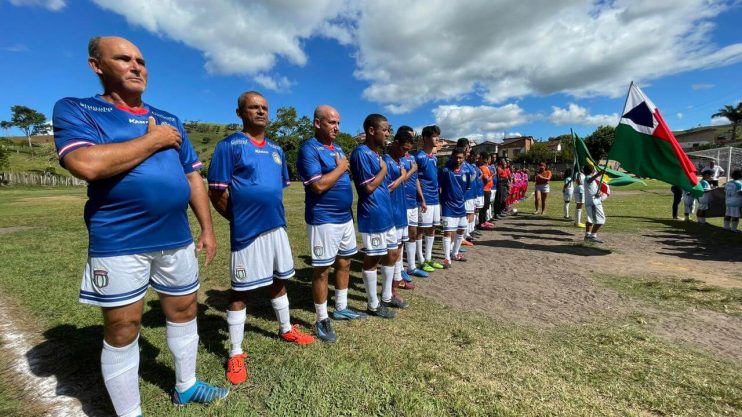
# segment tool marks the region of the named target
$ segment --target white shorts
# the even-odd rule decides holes
[[[699,203],[697,209],[700,210],[708,210],[709,208],[709,206],[708,199],[704,198],[700,198],[702,199],[699,199]]]
[[[447,217],[445,216],[441,218],[441,223],[443,231],[447,232],[459,230],[464,230],[468,227],[468,222],[466,216],[458,217]]]
[[[260,235],[248,246],[238,251],[233,251],[231,255],[231,288],[236,291],[246,291],[272,284],[274,278],[285,279],[292,277],[295,273],[291,249],[285,228],[281,227],[267,231]]]
[[[589,204],[585,206],[586,208],[586,222],[597,225],[601,225],[605,224],[605,216],[602,204]]]
[[[337,256],[348,257],[357,253],[356,236],[353,221],[349,220],[348,222],[340,224],[307,225],[307,233],[309,240],[313,267],[330,266],[334,264]]]
[[[411,209],[406,209],[407,215],[408,226],[416,227],[418,226],[419,214],[419,208],[415,208]]]
[[[441,221],[440,210],[440,203],[435,205],[428,205],[425,213],[420,210],[419,214],[418,227],[426,227],[439,226]]]
[[[397,228],[393,227],[386,231],[375,233],[367,233],[361,232],[362,240],[365,254],[369,256],[377,256],[386,255],[389,250],[395,250],[399,245],[397,242]]]
[[[472,214],[474,213],[475,205],[475,199],[469,199],[465,200],[465,209],[467,214]]]
[[[405,227],[395,227],[396,236],[397,240],[397,244],[398,246],[405,242],[409,241],[409,238],[408,229],[405,225]]]
[[[572,199],[573,194],[573,190],[568,188],[569,189],[564,190],[563,193],[563,198],[564,202],[570,202]]]
[[[740,207],[736,207],[726,206],[725,217],[729,217],[738,218],[740,217]]]
[[[477,196],[475,200],[475,209],[480,209],[484,207],[484,196]]]
[[[575,188],[575,189],[572,196],[575,202],[576,203],[580,204],[584,204],[585,202],[584,194],[582,190],[582,186]]]
[[[89,257],[82,278],[79,300],[82,303],[106,307],[116,307],[131,304],[143,298],[150,286],[159,293],[177,296],[191,294],[199,289],[199,269],[195,249],[195,244],[191,244],[181,248],[137,254],[106,257]]]
[[[695,210],[696,202],[695,198],[686,198],[684,199],[685,213],[693,213]]]
[[[540,184],[535,186],[535,191],[536,191],[544,193],[549,193],[550,191],[550,185],[548,184]]]

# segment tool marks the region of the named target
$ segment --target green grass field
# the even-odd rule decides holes
[[[360,323],[335,322],[340,341],[333,345],[291,346],[277,340],[275,319],[266,294],[257,290],[247,311],[246,346],[250,378],[224,401],[206,408],[197,406],[175,409],[167,396],[173,384],[173,365],[165,343],[164,317],[152,292],[147,299],[141,339],[141,386],[144,412],[150,416],[230,416],[239,415],[362,416],[373,415],[406,416],[586,416],[590,415],[683,416],[740,415],[742,411],[742,364],[656,337],[629,316],[545,328],[491,318],[447,307],[413,293],[408,296],[412,306],[392,322],[373,319]],[[93,405],[109,406],[99,373],[99,357],[102,335],[100,311],[77,303],[81,271],[86,257],[87,236],[82,218],[85,189],[0,188],[0,228],[26,226],[30,229],[0,235],[0,293],[17,301],[46,337],[46,343],[59,351],[55,364],[38,363],[34,371],[40,375],[54,374],[63,384],[77,380],[94,399]],[[229,344],[224,312],[228,285],[228,223],[219,217],[215,221],[220,250],[214,264],[202,273],[199,320],[200,343],[198,374],[205,381],[225,385],[223,367]],[[670,229],[669,186],[652,182],[648,188],[624,187],[638,193],[611,197],[606,231],[632,232],[647,228]],[[310,291],[311,270],[306,261],[309,253],[303,219],[303,189],[295,182],[284,194],[297,275],[288,285],[293,320],[306,330],[315,321]],[[16,400],[19,385],[5,378],[0,381],[0,412],[4,415],[29,415],[29,411]],[[349,299],[351,306],[363,309],[365,301],[359,263],[354,261]],[[672,305],[719,309],[688,297],[675,296]],[[647,291],[631,289],[625,293],[645,300]],[[728,301],[738,313],[741,303],[738,295]],[[680,285],[671,292],[695,291]],[[531,207],[532,199],[521,205],[523,212]],[[692,231],[697,225],[681,225]]]

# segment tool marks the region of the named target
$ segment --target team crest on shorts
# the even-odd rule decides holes
[[[323,256],[324,252],[324,248],[321,246],[315,246],[314,245],[313,250],[314,255],[318,257]]]
[[[272,157],[275,163],[279,165],[281,165],[282,164],[280,156],[277,152],[273,152],[272,155]]]
[[[104,288],[109,284],[109,280],[107,270],[98,269],[93,271],[93,284],[98,288]]]
[[[245,279],[246,277],[246,270],[244,266],[238,266],[235,271],[235,274],[236,278],[241,279]]]
[[[373,247],[379,247],[381,244],[381,239],[378,237],[374,237],[371,239],[371,243]]]
[[[447,220],[442,219],[441,221],[441,225],[444,227],[447,226],[447,222],[448,224]]]

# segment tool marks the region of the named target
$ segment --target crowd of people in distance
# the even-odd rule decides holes
[[[695,212],[698,224],[707,224],[707,217],[711,202],[711,192],[720,186],[719,179],[725,172],[723,168],[717,165],[712,159],[708,166],[702,168],[700,184],[704,192],[703,196],[696,198],[691,191],[684,191],[680,187],[673,185],[671,189],[673,196],[672,214],[674,219],[679,219],[678,212],[680,202],[684,202],[684,220],[689,221]],[[725,201],[725,208],[723,224],[723,229],[737,233],[742,203],[742,169],[732,169],[728,181],[723,185]]]

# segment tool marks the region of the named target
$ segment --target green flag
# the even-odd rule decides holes
[[[585,165],[592,165],[596,170],[601,169],[596,161],[592,158],[584,141],[580,137],[573,133],[573,141],[574,161],[575,169],[581,171]],[[610,185],[615,186],[622,186],[636,183],[640,183],[646,186],[646,184],[640,179],[629,175],[620,171],[606,168],[606,174],[610,179],[606,182]]]

